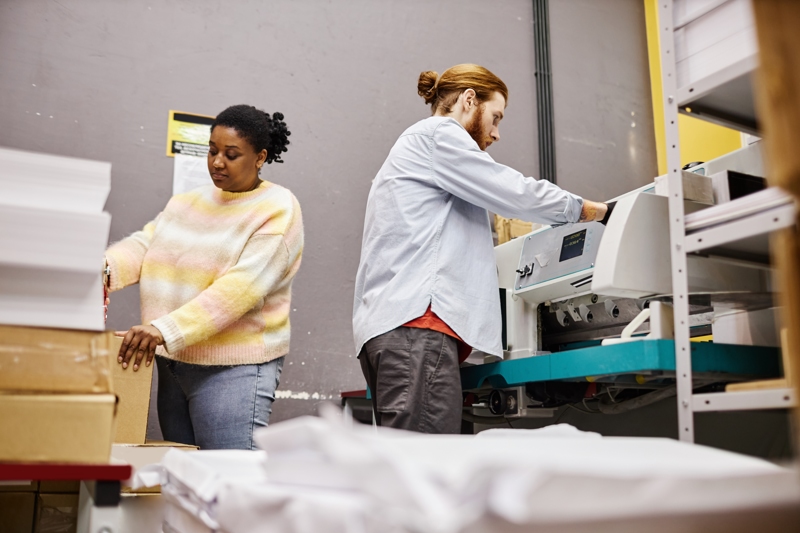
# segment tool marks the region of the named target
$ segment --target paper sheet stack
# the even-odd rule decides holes
[[[489,531],[592,532],[702,530],[703,519],[732,532],[751,525],[746,517],[769,508],[768,519],[756,514],[760,532],[772,531],[768,524],[783,520],[794,524],[800,515],[800,480],[795,472],[755,458],[660,438],[607,438],[563,425],[537,430],[491,430],[475,436],[427,436],[392,430],[345,426],[340,420],[304,417],[271,426],[256,433],[257,444],[267,452],[169,452],[158,469],[168,506],[164,531],[181,533],[300,533],[324,531],[328,533],[413,532],[449,533]]]
[[[90,330],[104,330],[104,318],[102,279],[102,262],[109,235],[111,216],[102,210],[110,190],[110,163],[101,162],[0,148],[0,269],[0,324]]]

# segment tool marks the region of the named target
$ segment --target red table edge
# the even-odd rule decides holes
[[[128,464],[65,464],[43,463],[0,463],[0,481],[36,480],[41,481],[123,481],[129,479],[132,475],[132,466]]]

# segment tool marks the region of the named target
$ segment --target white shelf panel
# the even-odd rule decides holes
[[[754,73],[757,65],[757,57],[750,57],[677,90],[679,110],[683,113],[752,134],[758,134],[758,124],[752,87]]]
[[[674,26],[675,55],[678,88],[675,93],[679,111],[709,121],[754,134],[758,127],[752,87],[753,74],[758,66],[758,49],[755,24],[750,0],[714,0],[688,1],[675,3],[677,19]]]
[[[694,232],[686,236],[685,241],[686,252],[690,253],[719,247],[740,241],[744,241],[756,237],[763,237],[763,243],[756,243],[752,245],[767,250],[768,233],[780,229],[792,226],[795,222],[795,204],[786,204],[728,222],[724,222],[704,230]]]
[[[712,72],[705,76],[677,89],[677,95],[678,107],[689,105],[698,100],[710,95],[724,87],[725,85],[747,76],[754,72],[758,65],[758,57],[756,53],[742,58],[719,70]],[[753,107],[752,101],[747,107]]]
[[[692,396],[693,412],[730,411],[788,408],[796,407],[797,403],[794,389],[788,388],[772,389],[718,393],[696,394]]]

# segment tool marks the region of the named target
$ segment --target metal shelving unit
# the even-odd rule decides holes
[[[726,4],[726,0],[719,0],[680,20],[676,20],[673,0],[659,0],[659,9],[662,77],[667,148],[671,260],[675,328],[675,358],[677,389],[679,433],[681,440],[694,442],[694,412],[787,408],[798,404],[793,389],[783,388],[701,394],[693,394],[689,316],[687,254],[708,250],[748,253],[768,252],[768,233],[794,224],[796,207],[792,201],[765,204],[762,209],[752,205],[746,214],[717,221],[712,225],[695,229],[687,225],[684,210],[677,114],[690,106],[692,115],[747,132],[754,132],[757,124],[751,84],[758,57],[750,54],[728,66],[682,87],[678,87],[675,31]]]

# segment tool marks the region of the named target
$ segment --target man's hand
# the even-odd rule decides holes
[[[587,200],[584,200],[579,220],[582,223],[594,221],[600,221],[604,219],[607,211],[607,204],[599,202],[595,202]]]
[[[599,222],[604,225],[608,225],[607,224],[613,211],[617,202],[614,201],[606,203],[607,209],[605,216],[601,219],[600,218]]]
[[[146,358],[145,364],[149,367],[152,362],[155,352],[156,347],[163,344],[164,340],[162,334],[155,326],[149,325],[139,325],[133,327],[124,334],[124,338],[118,356],[118,361],[123,368],[127,368],[130,361],[134,358],[133,367],[134,372],[138,370],[142,360]]]

